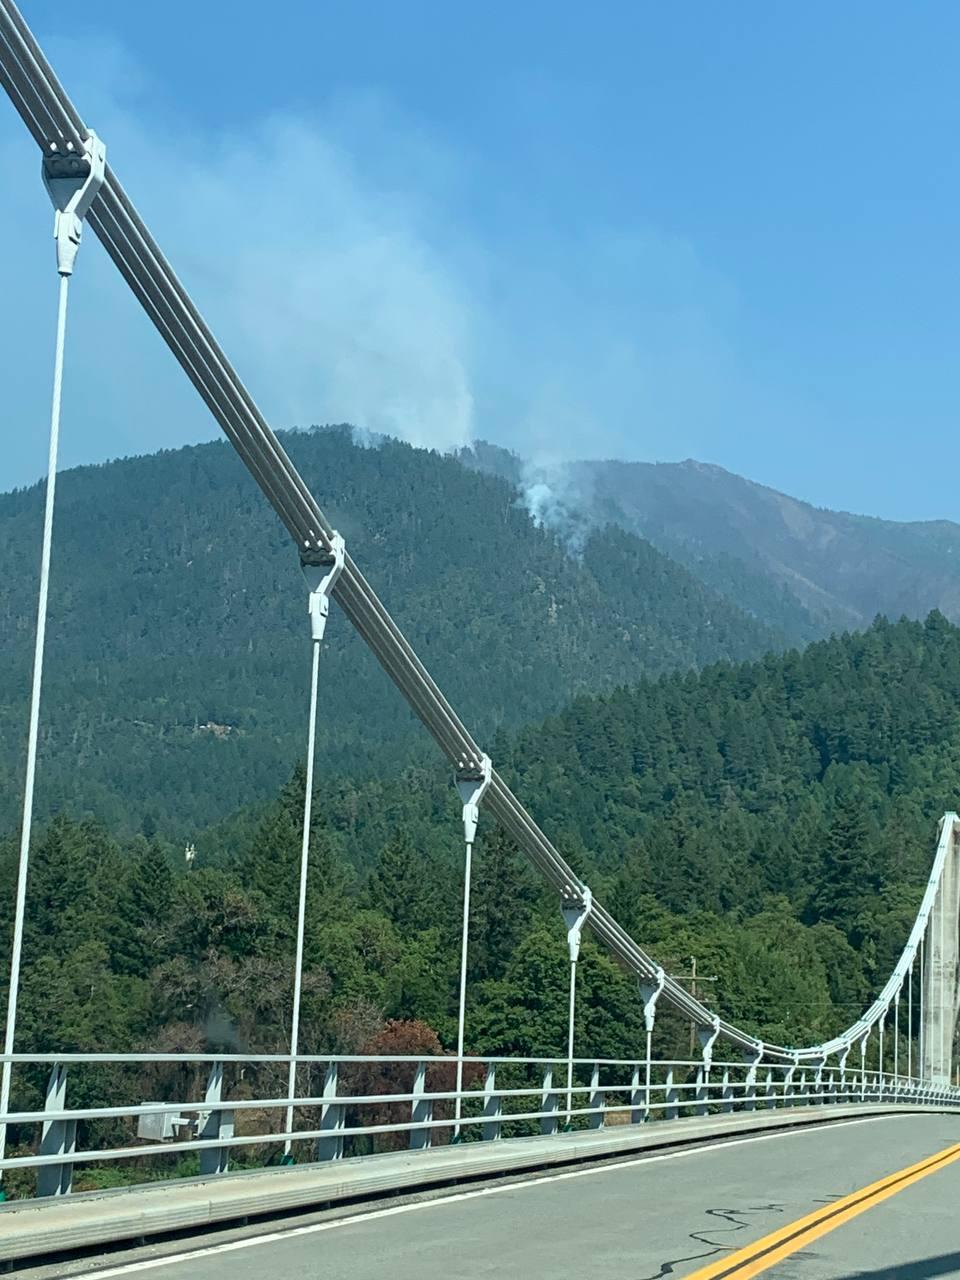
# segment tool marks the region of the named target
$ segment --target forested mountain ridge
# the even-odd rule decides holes
[[[177,828],[183,837],[241,805],[273,794],[304,749],[309,646],[305,587],[288,537],[228,445],[219,443],[70,471],[59,478],[37,810],[96,814],[117,830]],[[456,460],[388,441],[375,449],[359,447],[344,428],[289,434],[283,439],[299,469],[371,582],[467,723],[483,739],[559,708],[574,695],[665,671],[760,654],[783,639],[714,593],[648,543],[618,529],[596,530],[577,559],[550,533],[535,526],[507,482],[463,468]],[[428,740],[370,654],[334,607],[324,646],[317,764],[324,779],[372,770],[388,776],[412,760],[434,758]],[[42,498],[36,487],[0,496],[0,829],[13,826],[19,800]]]
[[[690,460],[679,463],[582,461],[560,464],[543,471],[494,446],[480,444],[462,454],[464,460],[519,484],[546,483],[572,517],[590,525],[614,523],[647,539],[733,603],[800,644],[838,630],[863,628],[879,614],[892,618],[923,617],[933,608],[960,622],[960,526],[948,520],[901,522],[819,508],[714,466]]]
[[[678,971],[692,954],[718,980],[710,998],[728,1016],[771,1042],[810,1045],[852,1023],[882,984],[908,935],[932,861],[939,815],[960,805],[960,630],[935,613],[924,623],[883,624],[793,653],[649,681],[600,696],[581,696],[562,713],[499,741],[496,762],[552,838],[622,924],[663,964]],[[37,836],[30,884],[21,1024],[23,1049],[224,1048],[277,1051],[288,1031],[303,779],[298,774],[275,801],[201,834],[193,870],[162,828],[154,840],[117,841],[94,824],[59,817]],[[377,780],[318,784],[308,900],[303,1048],[305,1052],[389,1050],[385,1019],[417,1019],[448,1048],[455,1034],[462,851],[459,811],[448,771],[439,765]],[[567,949],[556,901],[484,814],[475,855],[467,1049],[481,1053],[555,1055],[565,1044]],[[585,944],[577,1041],[602,1057],[631,1057],[643,1042],[642,1012],[634,985],[595,944]],[[0,940],[8,947],[16,856],[13,838],[0,843]],[[682,1052],[686,1031],[666,1011],[657,1020],[657,1052]]]

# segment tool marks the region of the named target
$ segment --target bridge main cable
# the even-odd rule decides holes
[[[87,221],[295,541],[301,554],[330,549],[333,529],[108,165],[101,189],[87,216]],[[480,749],[349,554],[332,595],[453,765],[465,754],[482,755]],[[12,0],[0,0],[0,81],[40,148],[60,140],[81,150],[89,132]],[[580,879],[494,769],[485,804],[558,893],[585,893]],[[655,978],[659,966],[599,903],[594,902],[588,922],[599,939],[639,978]],[[688,1018],[704,1027],[718,1026],[716,1016],[674,979],[667,977],[662,995]],[[722,1020],[718,1028],[723,1038],[749,1052],[761,1049],[767,1057],[793,1058],[798,1051],[760,1043],[754,1036]]]

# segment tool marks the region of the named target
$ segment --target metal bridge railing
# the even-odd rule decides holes
[[[706,1068],[702,1060],[651,1061],[641,1060],[577,1059],[570,1091],[566,1086],[567,1059],[419,1057],[168,1054],[66,1054],[58,1055],[10,1055],[21,1096],[44,1096],[44,1106],[0,1115],[12,1141],[0,1165],[5,1177],[20,1170],[20,1195],[61,1195],[103,1182],[92,1170],[134,1162],[126,1181],[133,1184],[166,1177],[225,1174],[233,1157],[237,1167],[344,1159],[383,1150],[422,1149],[452,1141],[470,1142],[644,1123],[728,1112],[851,1103],[960,1104],[960,1089],[889,1073],[718,1061]],[[166,1093],[163,1100],[67,1106],[71,1079],[82,1098],[126,1091]],[[269,1089],[274,1081],[286,1086],[292,1061],[299,1081],[295,1091]],[[465,1087],[455,1089],[459,1061]]]

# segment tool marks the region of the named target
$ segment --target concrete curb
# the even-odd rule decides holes
[[[960,1113],[960,1107],[865,1104],[834,1104],[829,1106],[736,1113],[541,1137],[529,1137],[352,1158],[346,1160],[161,1183],[115,1191],[82,1193],[62,1198],[14,1202],[0,1207],[0,1260],[4,1263],[247,1219],[298,1209],[308,1210],[335,1203],[512,1173],[526,1172],[652,1150],[847,1119],[922,1113]]]

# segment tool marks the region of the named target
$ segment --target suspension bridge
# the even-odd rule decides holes
[[[0,1206],[0,1263],[220,1227],[235,1232],[189,1254],[150,1254],[102,1274],[165,1266],[175,1275],[221,1275],[229,1265],[253,1276],[279,1264],[302,1274],[309,1249],[331,1275],[373,1276],[389,1263],[402,1275],[472,1275],[527,1267],[534,1276],[589,1269],[597,1275],[755,1275],[839,1229],[833,1261],[827,1249],[809,1275],[960,1275],[960,1258],[935,1222],[919,1253],[900,1210],[854,1265],[843,1223],[902,1191],[912,1214],[937,1206],[960,1146],[960,1091],[954,1080],[960,924],[960,819],[952,811],[931,827],[932,868],[917,917],[888,981],[861,1017],[820,1044],[772,1045],[723,1017],[660,965],[592,893],[496,771],[390,616],[304,483],[107,162],[106,143],[85,125],[12,0],[0,0],[0,82],[40,150],[42,178],[52,202],[59,292],[49,456],[16,901],[0,1091],[0,1177],[26,1169],[35,1177],[35,1196]],[[69,290],[86,225],[99,240],[283,523],[303,573],[311,650],[305,790],[291,1037],[275,1054],[18,1054],[17,1013],[33,815]],[[365,641],[451,764],[462,804],[464,867],[457,1052],[452,1056],[380,1058],[299,1053],[302,963],[321,647],[332,601]],[[506,830],[557,895],[569,942],[568,1040],[551,1059],[480,1058],[466,1053],[471,861],[481,807]],[[632,1060],[598,1059],[574,1039],[578,957],[585,928],[635,977],[646,1033]],[[75,1169],[131,1162],[144,1171],[144,1183],[110,1195],[72,1192]],[[657,1017],[670,1007],[692,1026],[695,1053],[684,1061],[657,1054]],[[71,1106],[72,1083],[102,1078],[125,1092],[106,1107]],[[158,1179],[173,1153],[198,1156],[199,1178]],[[46,1079],[43,1109],[17,1109],[18,1081]],[[231,1172],[231,1161],[266,1147],[279,1156],[275,1168]],[[319,1219],[256,1230],[243,1224],[271,1215],[323,1211]],[[455,1186],[456,1195],[378,1206],[374,1198]],[[166,1097],[144,1103],[137,1092],[146,1066],[165,1084]]]

